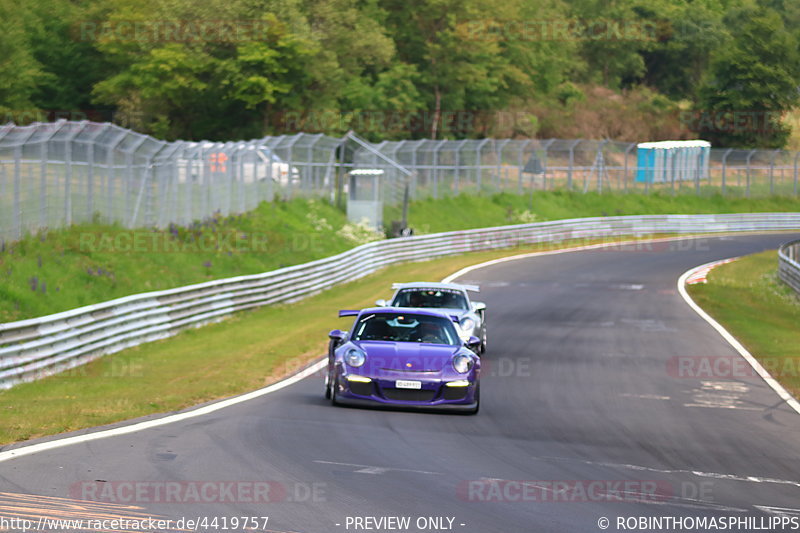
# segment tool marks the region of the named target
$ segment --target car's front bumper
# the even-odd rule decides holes
[[[430,409],[459,410],[470,410],[475,408],[477,404],[476,394],[477,382],[474,376],[459,378],[469,382],[468,386],[450,387],[445,384],[454,380],[424,378],[414,375],[380,378],[371,377],[369,382],[350,381],[347,374],[340,374],[337,380],[339,387],[337,391],[337,402],[345,404]],[[397,388],[395,383],[399,380],[420,381],[421,389]]]

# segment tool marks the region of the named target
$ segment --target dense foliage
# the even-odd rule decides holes
[[[305,130],[337,134],[352,129],[373,139],[503,136],[606,136],[630,140],[701,135],[718,145],[781,147],[790,135],[783,115],[797,105],[800,80],[800,4],[795,0],[423,0],[25,0],[0,0],[0,122],[59,118],[109,120],[167,139],[232,139]]]

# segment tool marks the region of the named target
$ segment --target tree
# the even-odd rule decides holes
[[[24,10],[20,12],[19,6],[14,4],[11,0],[0,0],[0,123],[24,121],[34,117],[36,108],[33,102],[37,85],[48,80],[48,76],[43,70],[41,65],[35,58],[25,29],[30,21],[30,14]]]
[[[798,36],[787,31],[779,14],[772,9],[749,5],[731,12],[728,18],[738,24],[738,29],[731,43],[715,53],[711,66],[699,90],[699,96],[695,106],[696,129],[702,136],[718,146],[779,148],[785,145],[791,130],[781,121],[782,114],[798,104],[798,87],[800,83],[800,56],[798,52]]]

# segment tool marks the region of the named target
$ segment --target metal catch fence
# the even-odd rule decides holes
[[[422,140],[369,143],[352,134],[339,138],[316,134],[284,135],[244,141],[218,142],[162,141],[107,123],[57,121],[20,126],[9,124],[0,127],[0,241],[12,241],[41,228],[52,228],[97,220],[129,227],[185,225],[218,212],[224,215],[246,212],[264,201],[301,196],[337,199],[346,194],[348,172],[373,168],[381,171],[381,198],[387,206],[401,202],[407,187],[412,199],[470,193],[513,192],[560,189],[587,192],[663,192],[755,197],[777,194],[798,194],[798,152],[753,150],[711,149],[707,174],[656,183],[637,181],[636,144],[609,141],[484,139],[480,140]]]

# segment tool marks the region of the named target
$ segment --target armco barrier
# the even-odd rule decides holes
[[[765,214],[675,215],[624,216],[576,219],[442,233],[368,243],[332,257],[260,274],[230,278],[162,291],[138,294],[43,317],[0,324],[0,388],[8,388],[19,382],[35,380],[85,363],[106,354],[173,335],[181,329],[220,320],[234,312],[274,303],[295,301],[343,282],[355,280],[390,264],[421,260],[473,251],[566,240],[673,233],[677,234],[785,230],[800,229],[800,212]]]
[[[778,252],[779,264],[778,273],[781,280],[791,287],[800,295],[800,240],[796,240],[785,244],[780,247]]]

